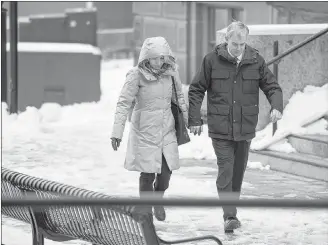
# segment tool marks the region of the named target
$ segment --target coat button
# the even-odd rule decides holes
[[[236,84],[236,81],[233,82]]]
[[[233,103],[236,103],[236,101],[233,101]]]

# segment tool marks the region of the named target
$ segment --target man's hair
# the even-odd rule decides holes
[[[231,36],[236,32],[238,36],[241,36],[242,33],[245,32],[247,36],[249,33],[249,28],[243,22],[239,21],[233,21],[227,28],[225,38],[226,40],[230,39]]]

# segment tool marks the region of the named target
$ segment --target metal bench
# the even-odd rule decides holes
[[[176,244],[204,240],[211,240],[218,244],[222,244],[220,240],[214,236],[205,236],[175,241],[166,241],[161,239],[157,236],[155,228],[150,216],[138,211],[137,207],[131,206],[118,206],[98,207],[96,208],[84,206],[72,207],[62,206],[36,207],[31,206],[27,207],[9,206],[11,207],[2,207],[2,214],[15,219],[31,224],[32,228],[32,237],[33,245],[44,245],[44,238],[56,241],[82,240],[95,245],[147,245]],[[88,198],[114,198],[103,194],[43,179],[30,176],[2,168],[2,178],[1,182],[2,198],[23,198],[27,195],[32,195],[36,198],[56,198],[64,195],[68,196]]]

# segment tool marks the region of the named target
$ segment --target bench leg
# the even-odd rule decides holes
[[[32,238],[33,245],[44,245],[44,237],[37,224],[37,222],[35,216],[32,211],[30,207],[29,209],[30,217],[31,218]]]
[[[33,245],[44,245],[44,238],[42,234],[38,232],[38,234],[35,234],[34,232],[33,237]]]

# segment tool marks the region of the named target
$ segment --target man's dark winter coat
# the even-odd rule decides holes
[[[195,77],[189,88],[189,126],[198,126],[202,125],[200,110],[205,93],[207,90],[207,109],[209,136],[213,138],[218,138],[236,141],[249,140],[255,137],[255,129],[258,121],[259,105],[259,88],[263,91],[271,105],[271,109],[276,109],[282,113],[283,109],[283,105],[282,90],[271,71],[268,68],[263,57],[259,54],[257,50],[247,45],[246,46],[242,59],[238,66],[235,59],[229,55],[226,43],[219,45],[204,57],[200,70]]]

